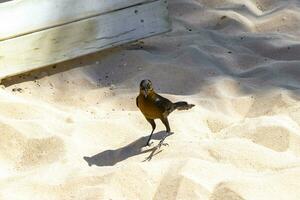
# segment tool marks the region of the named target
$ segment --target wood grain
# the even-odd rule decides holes
[[[153,2],[147,3],[108,13],[56,27],[0,42],[0,79],[4,78],[63,61],[111,47],[169,31],[170,29],[170,24],[168,16],[167,3],[163,0],[158,0]]]
[[[1,23],[0,30],[0,41],[38,31],[69,23],[110,12],[136,5],[154,1],[152,0],[15,0],[0,4],[0,19],[5,19],[5,23]]]

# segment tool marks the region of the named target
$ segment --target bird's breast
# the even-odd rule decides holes
[[[161,118],[163,113],[155,104],[155,99],[147,98],[146,99],[143,95],[139,95],[138,98],[138,106],[141,111],[146,118],[150,119],[154,119]]]

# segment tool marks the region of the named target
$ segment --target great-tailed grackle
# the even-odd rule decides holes
[[[171,132],[168,120],[168,115],[175,110],[187,110],[193,107],[194,106],[193,104],[189,104],[186,102],[181,101],[179,102],[173,103],[169,100],[161,96],[156,93],[155,92],[152,86],[152,82],[149,80],[142,80],[140,84],[140,92],[137,98],[136,99],[136,104],[152,127],[152,131],[150,135],[146,145],[149,145],[150,140],[153,133],[156,127],[156,125],[154,119],[160,119],[165,126],[167,132]]]

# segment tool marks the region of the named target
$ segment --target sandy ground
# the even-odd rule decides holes
[[[189,199],[208,200],[300,200],[300,194],[300,60],[300,4],[297,0],[170,0],[170,13],[173,24],[173,32],[132,44],[76,59],[4,81],[6,88],[0,88],[0,199],[7,200],[54,200],[58,199],[143,200]],[[169,118],[173,134],[169,135],[160,149],[156,146],[165,135],[164,127],[159,121],[154,137],[152,147],[143,148],[151,128],[135,105],[139,81],[145,78],[151,79],[157,91],[173,101],[184,100],[197,105],[191,110],[173,113]]]

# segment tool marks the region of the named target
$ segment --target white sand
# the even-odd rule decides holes
[[[133,44],[81,58],[23,76],[4,81],[7,87],[0,90],[0,199],[7,200],[25,199],[36,200],[76,199],[149,200],[183,199],[214,200],[300,200],[300,194],[300,84],[300,1],[292,0],[170,0],[170,11],[174,30],[167,34],[147,39],[143,43]],[[152,148],[143,148],[151,128],[135,105],[139,81],[145,78],[151,79],[157,91],[174,101],[184,100],[197,105],[191,111],[177,111],[170,115],[169,120],[174,133],[164,140],[170,145],[155,148],[165,133],[163,125],[159,122],[154,136]],[[11,90],[22,87],[20,92]]]

